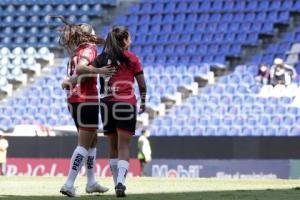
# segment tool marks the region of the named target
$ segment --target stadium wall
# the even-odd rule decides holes
[[[300,143],[300,137],[227,137],[182,137],[159,136],[161,137],[150,137],[153,154],[153,158],[160,159],[300,159],[300,153],[299,149]],[[8,156],[20,158],[24,157],[45,158],[69,158],[70,154],[77,144],[77,137],[73,136],[58,136],[56,137],[10,137],[8,138],[10,145]],[[107,158],[108,152],[108,142],[106,137],[99,137],[98,142],[98,158]],[[131,144],[131,150],[130,154],[132,158],[135,158],[137,154],[137,137],[134,137]],[[169,146],[166,148],[166,143]]]
[[[148,176],[161,177],[214,177],[234,179],[253,178],[268,178],[272,179],[279,178],[300,178],[300,152],[297,150],[300,144],[300,138],[296,137],[150,137],[153,154],[153,161],[146,166],[145,172]],[[60,176],[66,175],[69,162],[69,158],[73,149],[77,145],[76,136],[60,136],[58,137],[9,137],[10,148],[8,151],[8,175],[28,175],[37,176],[41,175]],[[95,172],[98,176],[111,176],[107,160],[108,151],[108,145],[106,137],[99,137],[97,157],[97,166]],[[131,144],[131,159],[130,176],[138,176],[141,170],[138,160],[136,159],[137,151],[137,137],[134,137]],[[85,174],[84,169],[81,174]]]

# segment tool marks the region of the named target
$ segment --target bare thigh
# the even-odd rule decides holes
[[[90,132],[92,131],[79,130],[79,139],[78,143],[80,147],[81,146],[87,149],[88,150],[92,145],[95,139],[95,136],[97,136],[96,131]]]
[[[109,158],[118,158],[118,137],[117,133],[108,133],[110,134],[106,134],[108,135],[109,143]]]
[[[129,161],[130,156],[129,153],[129,149],[130,143],[132,136],[128,132],[121,129],[118,129],[118,158],[121,160],[125,160]]]

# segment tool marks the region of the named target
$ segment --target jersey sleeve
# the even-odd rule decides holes
[[[133,63],[133,71],[135,76],[142,74],[143,74],[143,71],[141,63],[138,57],[136,56],[134,56]]]

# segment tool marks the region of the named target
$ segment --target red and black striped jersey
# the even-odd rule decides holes
[[[85,81],[80,82],[70,91],[69,92],[68,98],[68,102],[72,103],[79,102],[98,102],[97,80],[97,76],[92,76],[94,77],[89,77],[84,80]],[[88,60],[89,64],[87,65],[91,66],[91,64],[97,56],[97,52],[96,45],[92,44],[82,44],[75,50],[75,54],[74,55],[70,60],[68,64],[68,76],[70,77],[77,76],[76,71],[76,66],[81,59],[85,59]]]

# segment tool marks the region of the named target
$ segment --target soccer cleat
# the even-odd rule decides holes
[[[116,196],[119,197],[126,197],[126,196],[125,192],[126,188],[122,183],[118,183],[116,187],[115,188]]]
[[[104,186],[99,185],[101,184],[96,183],[91,186],[88,186],[87,184],[86,189],[86,193],[95,193],[93,192],[104,193],[106,192],[110,189]]]
[[[62,194],[67,196],[70,197],[74,197],[78,196],[76,194],[75,188],[73,187],[68,187],[65,185],[63,185],[60,190],[60,194],[61,192]]]

